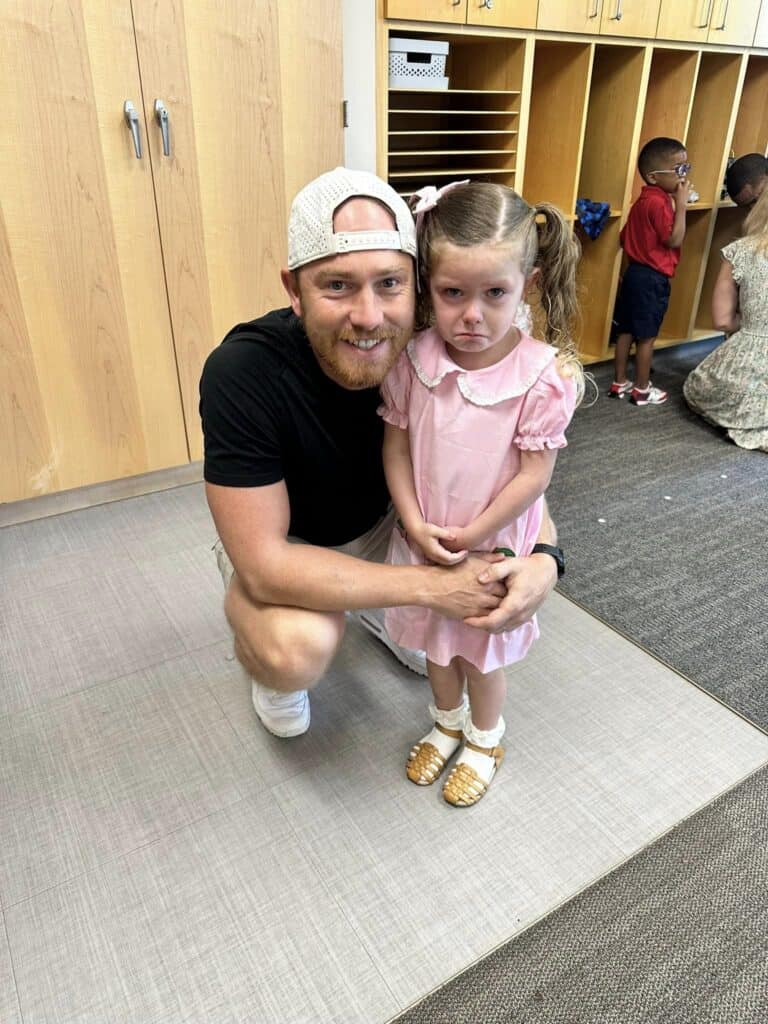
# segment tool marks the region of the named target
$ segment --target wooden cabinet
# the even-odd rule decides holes
[[[5,110],[0,172],[2,255],[0,259],[0,344],[4,359],[0,382],[0,500],[9,501],[184,463],[188,456],[155,206],[155,195],[141,108],[141,88],[129,0],[109,5],[75,0],[67,4],[23,1],[5,5],[0,34],[0,87]],[[132,101],[138,113],[143,158],[137,160],[123,116],[123,102]]]
[[[600,34],[633,37],[655,38],[659,13],[660,0],[603,0],[600,27]]]
[[[535,28],[537,23],[537,16],[538,0],[481,0],[467,0],[467,11],[466,22],[470,25],[477,25],[516,28]]]
[[[464,24],[489,26],[505,28],[532,28],[536,26],[537,10],[539,0],[415,0],[385,0],[385,16],[392,19],[441,22],[451,24]]]
[[[761,5],[753,42],[754,47],[763,48],[768,49],[768,0],[763,0]]]
[[[543,30],[637,37],[655,37],[660,0],[581,0],[575,3],[570,0],[539,0],[537,28]]]
[[[661,0],[656,37],[662,39],[744,46],[752,45],[760,8],[760,0]]]
[[[118,0],[106,5],[95,0],[17,0],[5,4],[0,19],[0,90],[4,99],[4,128],[0,154],[0,438],[0,501],[11,501],[177,465],[201,457],[197,388],[203,360],[231,325],[283,302],[278,271],[285,261],[286,196],[303,180],[342,161],[339,4],[325,0],[299,19],[296,3],[193,0]],[[299,132],[300,112],[313,109],[310,146]],[[126,101],[132,103],[139,158],[123,111]],[[160,101],[169,131],[166,153],[155,106]]]
[[[587,0],[575,3],[571,0],[539,0],[537,28],[541,30],[587,33],[594,34],[600,32],[600,21],[603,7],[609,3],[615,3],[615,0]]]
[[[708,37],[708,42],[739,46],[752,45],[757,24],[761,0],[720,0],[713,3],[713,10]]]
[[[441,22],[459,24],[463,24],[466,20],[467,0],[411,0],[385,0],[385,17],[392,19]]]

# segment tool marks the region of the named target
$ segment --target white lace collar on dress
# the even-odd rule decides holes
[[[414,337],[407,345],[406,352],[416,374],[423,385],[431,389],[437,387],[448,374],[456,375],[457,386],[464,398],[478,406],[490,406],[526,394],[557,354],[554,347],[523,334],[519,343],[503,360],[493,366],[479,370],[467,371],[458,366],[448,355],[442,340],[434,329],[429,329]]]

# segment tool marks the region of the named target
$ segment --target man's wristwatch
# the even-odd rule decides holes
[[[558,579],[562,577],[565,571],[565,562],[563,550],[559,547],[541,543],[537,543],[532,547],[531,554],[543,553],[552,556],[556,562]]]

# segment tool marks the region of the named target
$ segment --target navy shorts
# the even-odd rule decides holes
[[[629,333],[636,339],[655,338],[658,334],[669,304],[670,292],[670,279],[664,274],[646,265],[638,263],[630,263],[623,277],[617,298],[614,315],[615,334]]]

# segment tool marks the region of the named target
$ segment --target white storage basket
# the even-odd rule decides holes
[[[389,88],[436,89],[448,89],[448,79],[445,75],[445,66],[449,48],[449,42],[445,41],[397,37],[389,37]]]

